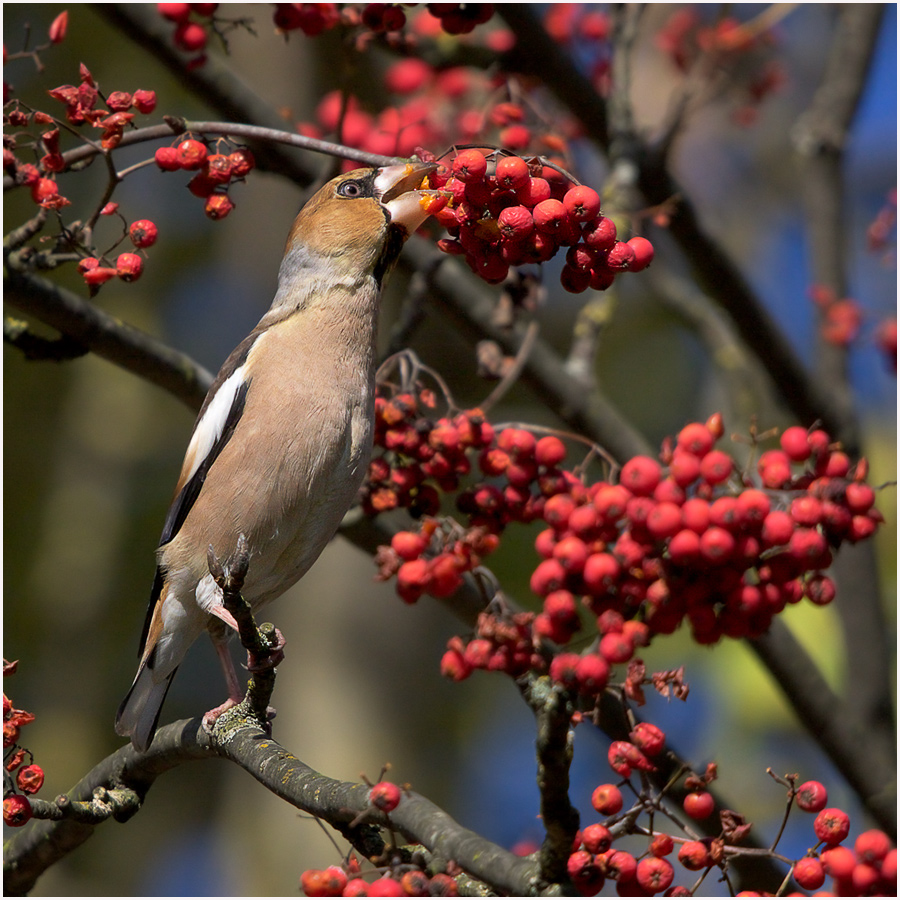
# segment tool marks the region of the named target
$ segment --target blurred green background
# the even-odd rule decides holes
[[[16,704],[38,715],[22,737],[48,775],[42,797],[61,793],[121,743],[112,730],[113,715],[134,674],[138,639],[154,569],[153,553],[195,415],[179,401],[104,361],[90,356],[64,364],[25,362],[18,351],[4,347],[4,654],[20,660],[20,672],[4,686]],[[437,661],[458,623],[433,601],[406,607],[388,586],[375,583],[372,560],[338,537],[307,577],[269,610],[289,641],[276,692],[276,737],[309,764],[336,778],[374,777],[388,760],[396,781],[410,783],[467,825],[504,844],[539,835],[530,714],[506,680],[481,674],[457,686],[441,679]],[[144,810],[125,827],[110,823],[38,883],[36,895],[294,895],[301,870],[340,859],[322,829],[261,789],[236,767],[213,761],[183,767],[158,781]],[[114,196],[127,219],[151,218],[161,232],[139,283],[106,285],[96,301],[103,309],[190,354],[213,372],[268,307],[286,234],[303,194],[284,180],[258,172],[231,192],[237,210],[219,224],[204,218],[201,202],[181,188],[187,179],[149,166],[127,179]],[[832,8],[805,4],[781,25],[789,84],[763,107],[758,125],[747,131],[732,124],[725,102],[694,115],[676,153],[678,175],[710,228],[733,254],[807,361],[813,331],[798,188],[788,131],[819,79]],[[700,768],[713,757],[720,762],[721,788],[750,820],[769,825],[781,815],[781,796],[764,775],[765,766],[828,780],[832,806],[853,802],[819,752],[799,732],[774,686],[741,644],[699,649],[680,633],[645,654],[651,669],[686,665],[692,692],[687,706],[650,701],[648,717],[670,730],[677,748]],[[607,396],[655,443],[691,419],[704,418],[724,404],[722,371],[701,340],[654,296],[648,279],[629,277],[602,347],[598,379]],[[847,235],[852,294],[867,308],[867,327],[894,309],[897,269],[864,252],[865,229],[896,182],[896,11],[890,6],[874,77],[848,150]],[[216,118],[153,57],[112,30],[90,5],[72,5],[67,40],[41,56],[42,73],[27,59],[8,65],[4,74],[17,96],[38,108],[52,109],[46,89],[78,80],[78,62],[85,62],[104,91],[155,89],[159,101],[151,122],[164,113]],[[306,121],[324,92],[356,77],[378,96],[376,73],[390,58],[374,47],[355,71],[330,34],[315,41],[273,34],[270,6],[225,3],[222,13],[254,18],[257,37],[237,32],[230,41],[231,65],[268,104]],[[863,343],[851,359],[874,485],[896,478],[896,381],[870,343]],[[463,405],[476,405],[492,387],[473,378],[474,352],[432,305],[413,343],[422,360],[445,375]],[[209,642],[199,641],[177,675],[162,720],[195,715],[222,700],[224,685]],[[832,610],[793,608],[787,619],[836,685],[845,675]],[[648,39],[639,54],[634,96],[640,122],[651,127],[664,111],[672,73]],[[581,298],[562,293],[552,263],[546,278],[549,298],[539,313],[543,336],[565,353]],[[511,594],[527,604],[532,534],[510,535],[494,567]],[[586,809],[591,785],[608,778],[603,741],[578,731],[573,796]],[[10,52],[21,47],[26,22],[39,37],[64,5],[4,4],[4,42]],[[886,600],[896,596],[894,491],[889,488],[878,501],[888,520],[878,539]],[[105,175],[97,164],[86,174],[60,176],[72,217],[89,210]],[[737,410],[767,426],[789,423],[751,376]],[[515,388],[493,418],[555,424],[524,388]],[[5,200],[6,231],[32,213],[30,198],[14,191]],[[602,185],[604,166],[585,146],[578,156],[584,182]],[[406,285],[396,278],[385,303],[383,335],[395,316]],[[663,235],[654,275],[682,270]],[[70,266],[52,276],[81,295],[86,292]],[[120,167],[151,155],[146,146],[121,153]],[[668,11],[651,6],[646,26],[650,34]],[[813,840],[801,832],[796,845],[801,853]],[[746,421],[731,421],[728,431],[746,429]]]

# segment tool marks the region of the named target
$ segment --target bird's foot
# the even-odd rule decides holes
[[[248,651],[248,655],[247,670],[252,673],[256,673],[274,668],[280,664],[284,659],[284,648],[286,644],[286,640],[281,632],[278,628],[274,628],[274,636],[275,642],[269,646],[269,651],[267,655],[260,657],[253,653]]]
[[[202,719],[202,728],[207,734],[211,733],[216,722],[221,715],[241,702],[242,698],[229,697],[225,702],[205,713]]]

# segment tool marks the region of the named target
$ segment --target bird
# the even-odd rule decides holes
[[[242,699],[239,682],[226,643],[237,627],[209,570],[208,551],[224,557],[234,550],[240,538],[250,560],[242,594],[254,612],[285,592],[306,573],[329,542],[355,499],[368,468],[373,443],[377,322],[382,285],[409,235],[425,221],[437,192],[428,189],[426,180],[435,164],[417,161],[352,170],[330,180],[302,207],[289,231],[272,306],[221,366],[196,419],[157,550],[157,567],[141,639],[137,674],[116,715],[115,730],[141,752],[149,749],[168,689],[189,648],[205,630],[210,633],[230,691],[226,701],[203,716],[207,731],[219,714]]]

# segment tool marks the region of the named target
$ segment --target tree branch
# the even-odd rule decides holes
[[[38,276],[20,274],[10,266],[4,284],[4,301],[41,321],[105,359],[168,391],[193,409],[198,409],[212,382],[212,375],[191,358],[137,329],[111,316],[80,296]]]
[[[798,119],[791,133],[803,189],[812,283],[830,289],[837,298],[846,296],[846,229],[844,163],[844,147],[867,78],[885,8],[878,4],[849,4],[839,8],[823,78],[809,106]],[[895,721],[889,675],[891,668],[890,630],[885,622],[874,547],[868,542],[843,551],[836,559],[835,570],[839,588],[837,603],[845,644],[848,671],[854,673],[841,704],[841,715],[872,736],[893,759],[895,751]],[[851,448],[860,444],[853,389],[848,376],[848,349],[819,338],[815,352],[817,375],[840,409]]]
[[[158,776],[181,763],[218,756],[238,764],[275,795],[308,814],[321,819],[370,852],[379,852],[369,832],[349,825],[365,810],[367,822],[394,828],[411,841],[417,841],[441,857],[453,860],[471,875],[513,895],[533,895],[539,891],[536,862],[518,857],[458,824],[446,812],[414,792],[405,793],[399,806],[388,816],[370,809],[368,785],[338,781],[316,772],[250,722],[229,729],[227,740],[219,742],[207,735],[197,718],[178,721],[159,730],[148,752],[139,754],[129,744],[105,759],[68,793],[69,800],[89,801],[97,788],[134,790],[142,801]],[[29,892],[43,872],[89,838],[97,826],[66,820],[33,820],[7,842],[4,857],[4,889],[11,896]]]

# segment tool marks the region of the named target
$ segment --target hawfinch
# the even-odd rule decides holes
[[[132,686],[118,710],[115,729],[141,751],[151,743],[169,685],[189,648],[204,630],[210,632],[228,681],[229,700],[206,715],[205,723],[242,698],[240,687],[225,643],[235,624],[208,569],[208,547],[223,559],[234,552],[240,534],[246,537],[250,565],[242,594],[255,611],[287,590],[307,572],[334,534],[356,496],[368,466],[373,437],[376,327],[382,283],[408,236],[426,219],[430,191],[417,190],[434,165],[412,163],[348,172],[330,181],[301,209],[289,233],[273,303],[254,330],[227,358],[203,403],[190,440],[157,551],[158,565],[142,637],[140,664]]]

